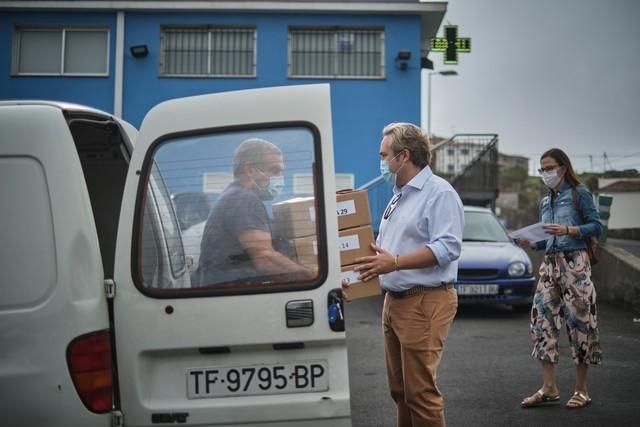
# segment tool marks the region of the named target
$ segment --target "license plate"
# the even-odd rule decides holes
[[[457,293],[460,295],[497,295],[499,291],[499,286],[496,284],[461,284],[457,286]]]
[[[187,387],[187,398],[192,399],[230,396],[278,394],[325,391],[329,389],[329,377],[327,360],[309,361],[276,364],[268,364],[229,367],[225,366],[219,366],[200,368],[189,368],[186,373]]]

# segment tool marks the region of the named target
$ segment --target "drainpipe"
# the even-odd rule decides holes
[[[113,111],[115,116],[122,118],[123,73],[124,63],[124,20],[125,16],[123,11],[117,11],[116,36],[115,62],[114,103]]]

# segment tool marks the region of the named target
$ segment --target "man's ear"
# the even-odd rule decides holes
[[[403,152],[404,158],[410,162],[411,162],[411,154],[409,150],[407,149],[403,149]]]
[[[256,166],[251,162],[246,162],[243,166],[243,171],[245,175],[245,176],[252,177],[254,176],[257,170]]]

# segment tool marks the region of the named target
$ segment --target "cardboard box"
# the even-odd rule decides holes
[[[371,226],[364,226],[340,231],[339,234],[338,249],[340,253],[341,266],[349,265],[354,263],[355,259],[365,256],[371,256],[376,254],[369,245],[373,242],[373,234]],[[313,267],[318,267],[318,254],[317,237],[313,235],[304,237],[296,238],[291,240],[297,262],[306,266]]]
[[[273,220],[273,232],[275,237],[290,239],[314,235],[316,234],[316,222],[315,201],[314,197],[299,197],[272,204]]]
[[[374,241],[372,227],[368,225],[340,231],[339,234],[339,241],[338,245],[340,252],[340,260],[342,266],[353,264],[357,258],[365,256],[371,256],[376,254],[371,248],[371,245]]]
[[[377,277],[371,279],[366,282],[359,281],[358,278],[359,273],[354,271],[353,272],[353,266],[344,266],[341,270],[341,281],[345,280],[349,283],[348,295],[350,300],[368,297],[382,294],[379,281]]]
[[[336,198],[337,200],[337,207],[338,225],[340,230],[371,224],[371,219],[367,191],[365,190],[346,190],[337,192]]]
[[[317,239],[315,235],[294,239],[293,240],[293,245],[295,250],[297,263],[310,268],[318,268],[318,256]]]

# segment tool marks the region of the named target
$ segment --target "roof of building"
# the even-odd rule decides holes
[[[424,2],[419,0],[325,0],[321,1],[309,0],[187,0],[180,1],[172,0],[0,0],[0,9],[17,10],[38,10],[131,11],[168,11],[173,12],[184,11],[217,12],[306,13],[375,14],[418,14],[421,20],[421,30],[422,50],[429,51],[431,38],[435,38],[447,8],[447,1]]]
[[[620,180],[622,181],[617,181],[604,187],[599,189],[599,192],[640,192],[640,182],[636,181],[628,181]]]

